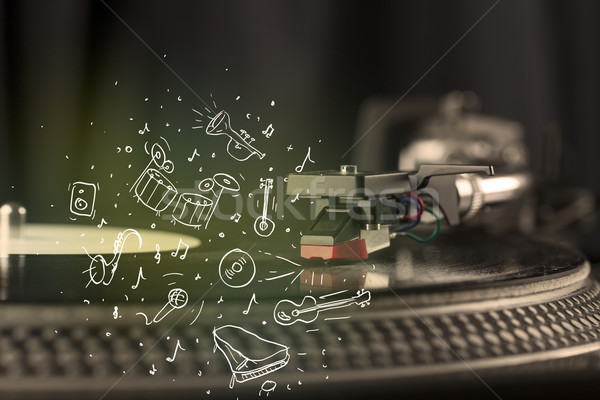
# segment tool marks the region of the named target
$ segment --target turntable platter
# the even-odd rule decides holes
[[[273,251],[269,253],[258,250],[249,251],[257,266],[256,282],[246,287],[233,290],[231,296],[245,299],[260,287],[262,293],[276,298],[281,296],[281,281],[269,279],[269,271],[276,270],[282,275],[299,276],[285,292],[289,296],[336,290],[369,290],[375,294],[392,292],[412,305],[435,304],[490,299],[534,294],[568,287],[584,281],[589,273],[589,266],[582,254],[568,246],[518,235],[511,236],[469,232],[464,234],[441,234],[432,244],[421,244],[402,239],[394,241],[391,247],[365,260],[346,262],[326,262],[301,259],[296,249]],[[33,278],[23,279],[19,285],[27,293],[32,292],[22,285],[41,281],[39,277],[47,275],[60,276],[60,281],[83,287],[78,283],[89,262],[89,256],[84,253],[83,246],[91,254],[110,251],[119,229],[112,231],[97,228],[32,226],[27,235],[24,270],[14,275]],[[154,265],[155,243],[161,242],[160,251],[176,250],[180,234],[147,230],[139,230],[144,239],[142,248],[138,249],[137,242],[127,243],[124,250],[131,254],[121,260],[123,271],[133,275],[141,264]],[[182,236],[191,247],[187,259],[191,266],[201,266],[202,274],[218,279],[219,262],[226,251],[197,247],[200,242],[197,238]],[[163,257],[161,264],[165,269],[180,262],[179,258]],[[248,240],[239,242],[239,248],[251,249],[254,243]],[[36,284],[32,291],[41,295],[44,291]],[[52,253],[56,247],[63,254]],[[73,292],[74,299],[82,296]],[[148,293],[147,298],[155,297]]]
[[[378,265],[379,269],[386,271],[390,279],[389,287],[399,293],[416,297],[428,297],[437,292],[440,301],[447,301],[449,292],[463,293],[452,298],[460,301],[532,294],[562,288],[582,281],[589,275],[589,266],[584,256],[573,248],[553,242],[520,236],[474,234],[465,235],[453,234],[440,236],[434,245],[426,245],[412,244],[407,247],[396,246],[387,257],[393,261],[384,261]]]
[[[92,225],[68,225],[46,224],[25,224],[21,238],[11,238],[7,243],[3,243],[2,252],[14,255],[53,255],[57,256],[71,254],[85,254],[84,250],[90,253],[112,252],[112,242],[125,228],[104,226],[100,228]],[[200,245],[200,240],[192,236],[147,229],[137,230],[145,239],[140,245],[126,246],[121,251],[125,253],[144,253],[156,251],[155,244],[160,242],[164,251],[176,249],[180,238],[193,248]]]

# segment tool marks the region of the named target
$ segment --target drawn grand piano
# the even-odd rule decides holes
[[[227,325],[214,329],[213,334],[215,345],[214,352],[218,348],[224,355],[229,365],[232,372],[232,376],[229,387],[232,389],[236,381],[240,383],[263,376],[286,366],[289,361],[290,357],[287,346],[261,338],[257,335],[237,326],[231,325]]]

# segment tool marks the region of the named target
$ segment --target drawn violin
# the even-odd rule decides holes
[[[261,160],[266,155],[249,144],[253,139],[247,134],[242,135],[234,130],[231,126],[230,117],[228,113],[224,111],[219,111],[211,120],[206,129],[206,133],[213,136],[224,135],[228,136],[230,139],[227,146],[227,152],[235,159],[239,161],[245,161],[253,155],[257,155]]]
[[[125,242],[130,235],[134,235],[138,238],[139,244],[139,248],[141,248],[142,242],[142,238],[136,230],[132,229],[128,229],[119,233],[117,238],[114,243],[113,257],[111,261],[107,262],[105,258],[100,254],[93,257],[90,264],[89,270],[90,281],[97,285],[101,283],[105,285],[109,285],[114,277],[124,246]],[[107,281],[107,267],[112,266]]]
[[[316,299],[312,296],[305,296],[300,304],[295,303],[289,300],[281,300],[275,307],[273,316],[276,322],[285,326],[291,325],[297,322],[310,323],[316,320],[321,311],[345,307],[355,304],[364,307],[370,303],[371,295],[369,291],[362,289],[355,296],[344,299],[336,300],[320,304],[318,304]]]

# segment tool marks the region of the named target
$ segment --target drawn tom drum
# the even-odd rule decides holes
[[[239,191],[240,189],[239,183],[231,176],[227,174],[221,173],[216,173],[213,178],[215,184],[219,186],[224,190],[235,192]]]
[[[150,168],[144,174],[141,178],[139,183],[135,188],[135,193],[138,199],[149,208],[159,213],[165,210],[173,201],[177,195],[177,190],[173,184],[158,170]]]
[[[213,200],[205,196],[194,193],[182,193],[179,197],[173,213],[173,218],[182,224],[193,227],[199,227],[206,219],[213,204]]]

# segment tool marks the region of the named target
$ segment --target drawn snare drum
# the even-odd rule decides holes
[[[150,168],[151,169],[146,170],[135,189],[135,194],[140,201],[149,208],[159,213],[165,210],[173,201],[177,195],[177,190],[173,184],[158,170]]]
[[[181,193],[173,212],[173,219],[184,225],[194,227],[200,227],[203,222],[207,219],[214,201],[207,197],[196,193]]]

